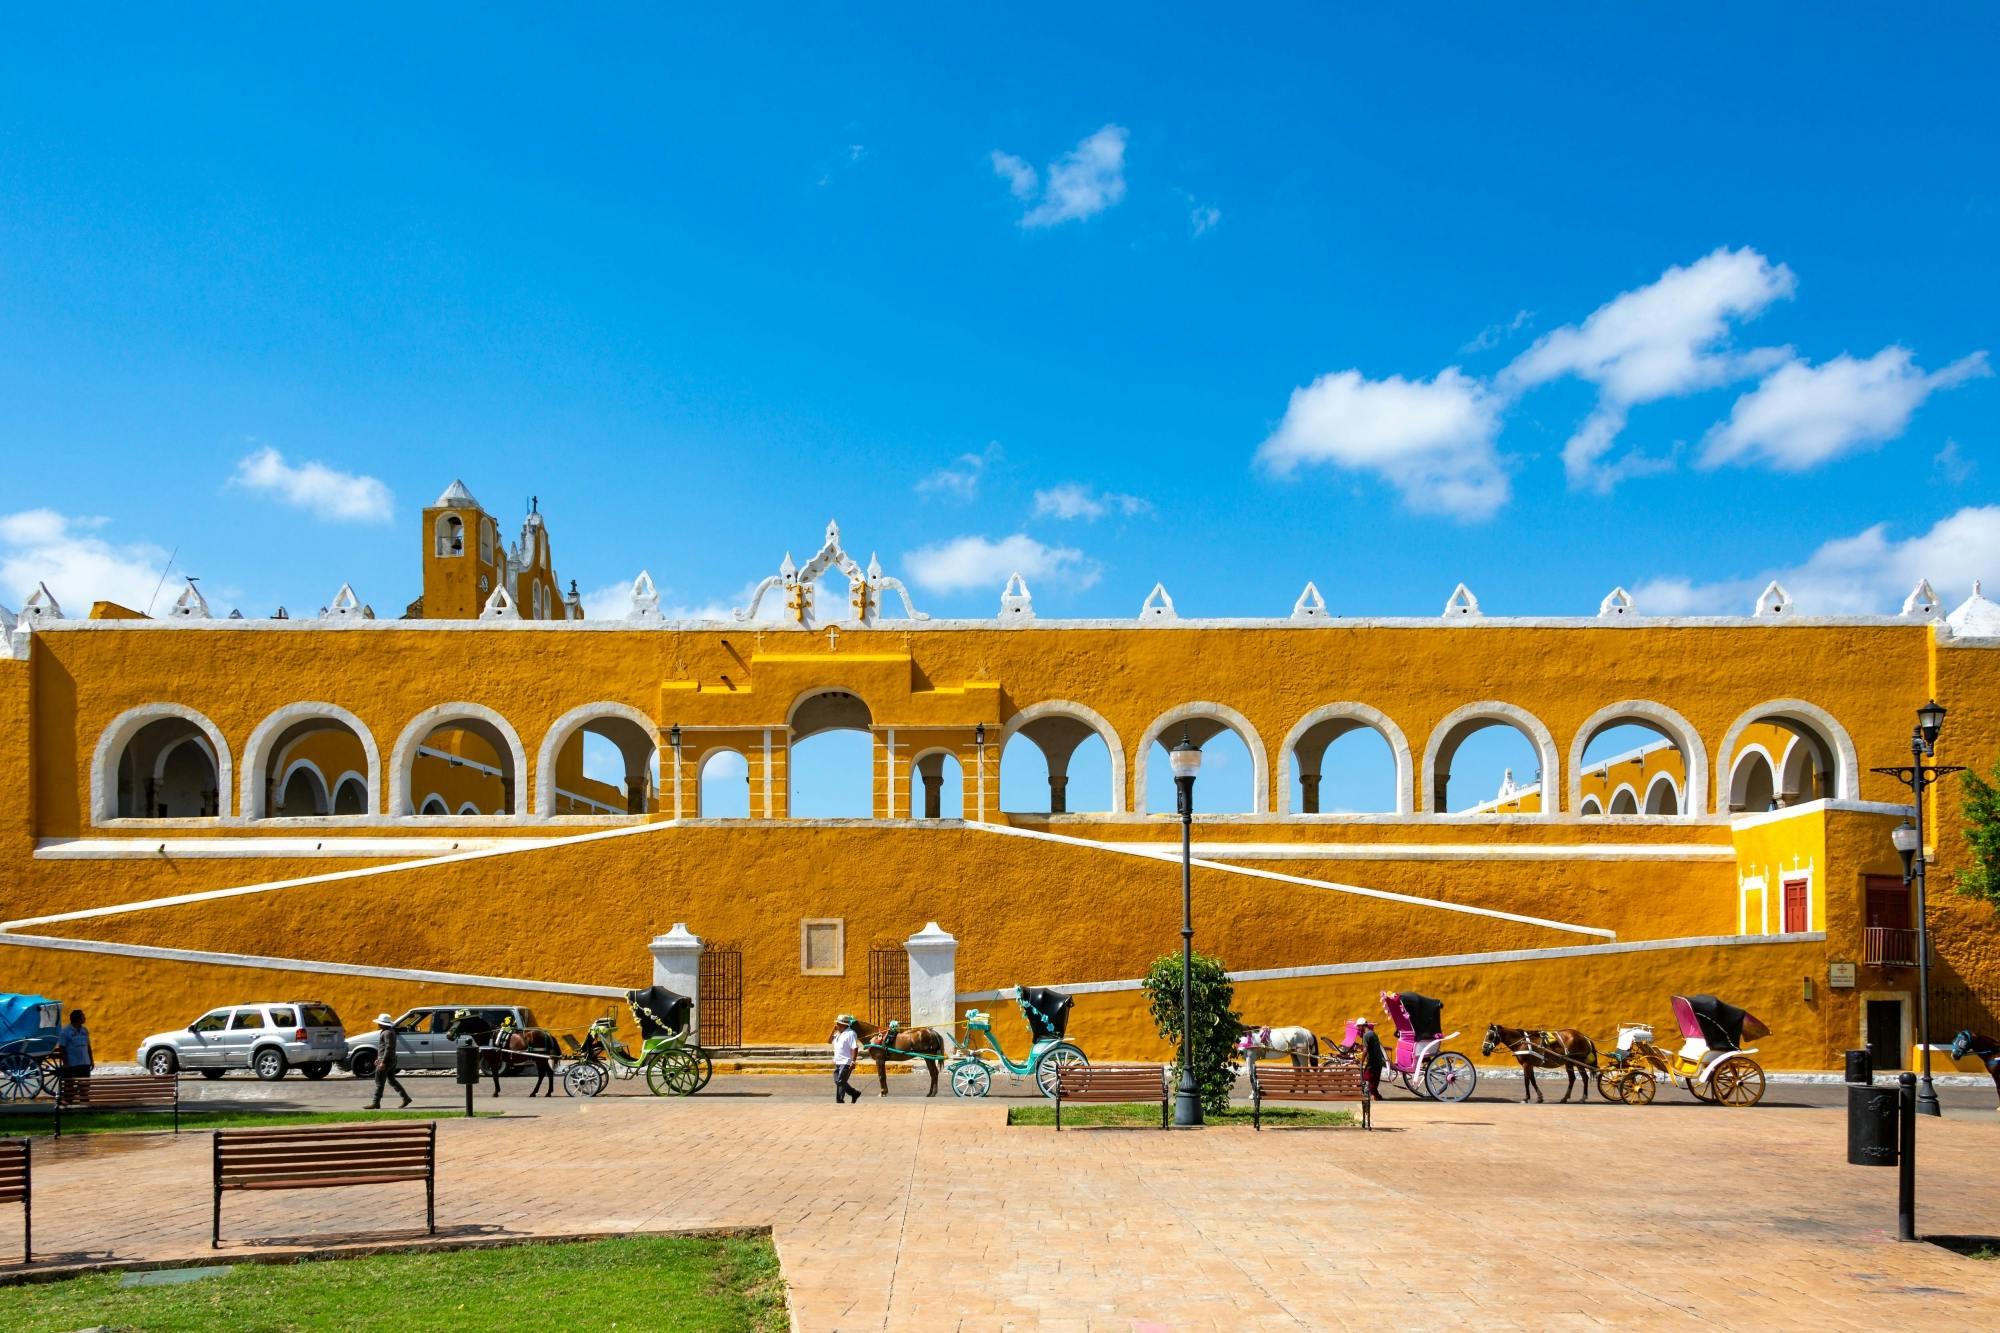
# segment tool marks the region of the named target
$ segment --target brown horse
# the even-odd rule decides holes
[[[509,1022],[497,1028],[476,1014],[454,1021],[446,1036],[454,1041],[463,1036],[472,1037],[480,1050],[480,1071],[493,1080],[493,1096],[500,1095],[500,1077],[527,1071],[536,1075],[529,1097],[540,1094],[553,1097],[556,1084],[555,1072],[561,1053],[560,1045],[554,1034],[539,1028],[517,1029]]]
[[[1583,1087],[1582,1100],[1587,1101],[1594,1071],[1598,1066],[1598,1055],[1594,1041],[1576,1029],[1540,1030],[1513,1029],[1496,1023],[1489,1026],[1481,1052],[1482,1056],[1489,1055],[1498,1046],[1506,1046],[1517,1060],[1524,1074],[1524,1103],[1532,1098],[1540,1103],[1546,1100],[1536,1085],[1534,1071],[1538,1068],[1561,1068],[1569,1079],[1561,1101],[1567,1103],[1580,1077]]]
[[[929,1089],[926,1096],[937,1096],[940,1071],[948,1044],[941,1033],[931,1028],[906,1028],[892,1022],[889,1029],[881,1029],[857,1019],[852,1028],[863,1043],[863,1054],[873,1058],[876,1065],[882,1096],[888,1096],[887,1063],[892,1060],[899,1061],[921,1059],[929,1074]]]

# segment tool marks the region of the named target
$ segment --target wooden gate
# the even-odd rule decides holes
[[[699,1042],[704,1047],[736,1047],[742,1045],[742,969],[740,948],[708,946],[700,955],[698,984]]]
[[[887,1027],[892,1020],[906,1027],[911,1024],[911,1008],[908,955],[902,947],[871,949],[869,953],[869,1022],[878,1027]]]

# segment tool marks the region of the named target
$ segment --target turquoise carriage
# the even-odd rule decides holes
[[[0,994],[0,1102],[24,1101],[56,1092],[62,1063],[57,1040],[61,1022],[61,1006],[57,1001],[38,995]]]
[[[1065,1036],[1073,998],[1051,989],[1015,986],[1015,998],[1030,1029],[1032,1043],[1025,1059],[1017,1062],[1009,1056],[993,1034],[990,1016],[976,1009],[968,1011],[965,1021],[966,1035],[947,1067],[953,1094],[958,1097],[986,1097],[996,1069],[1014,1078],[1032,1078],[1043,1097],[1054,1098],[1059,1069],[1067,1065],[1088,1065],[1084,1051]]]

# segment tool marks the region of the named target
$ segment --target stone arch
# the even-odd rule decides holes
[[[118,715],[102,732],[94,749],[91,767],[91,820],[99,824],[123,817],[119,813],[119,773],[128,748],[150,724],[172,720],[188,724],[206,738],[216,772],[216,813],[211,818],[228,817],[234,778],[232,756],[220,729],[202,713],[178,704],[156,703],[137,706]],[[175,728],[182,735],[162,738],[160,743],[185,738],[185,728]]]
[[[1364,727],[1382,736],[1391,753],[1394,766],[1395,814],[1412,814],[1414,781],[1412,752],[1401,728],[1383,712],[1357,701],[1326,704],[1309,712],[1286,734],[1279,754],[1286,771],[1279,785],[1279,813],[1284,816],[1299,813],[1292,810],[1292,772],[1300,760],[1299,747],[1316,745],[1314,773],[1327,745],[1350,731]]]
[[[1133,789],[1140,805],[1145,801],[1151,748],[1168,729],[1185,727],[1197,746],[1204,744],[1222,729],[1233,731],[1249,753],[1252,766],[1252,814],[1260,815],[1269,813],[1270,776],[1267,749],[1258,731],[1241,712],[1220,703],[1202,701],[1179,705],[1166,711],[1147,726],[1138,743]]]
[[[435,523],[435,555],[439,558],[449,558],[463,555],[465,551],[465,537],[463,520],[455,512],[447,511],[439,515]]]
[[[1647,788],[1642,806],[1642,813],[1662,817],[1671,817],[1679,814],[1684,803],[1679,790],[1670,773],[1655,773]]]
[[[449,816],[451,812],[448,806],[440,795],[436,793],[429,793],[424,799],[418,809],[419,814],[427,816]]]
[[[1602,806],[1595,795],[1583,799],[1578,812],[1580,816],[1593,818],[1602,817],[1604,812]]]
[[[1641,813],[1640,804],[1637,792],[1630,783],[1626,782],[1618,785],[1613,791],[1607,813],[1613,816],[1636,816]]]
[[[1735,752],[1744,729],[1762,721],[1780,726],[1813,746],[1812,755],[1827,779],[1827,795],[1842,799],[1859,799],[1859,768],[1857,752],[1848,733],[1830,713],[1808,702],[1795,699],[1771,700],[1745,712],[1730,726],[1717,750],[1717,778],[1714,795],[1716,814],[1728,812],[1728,793],[1720,775],[1732,772]],[[1774,780],[1781,775],[1776,763],[1772,769]],[[1778,794],[1781,801],[1788,798],[1782,789]]]
[[[317,729],[344,728],[358,738],[366,764],[364,813],[373,814],[381,788],[381,766],[377,744],[370,729],[354,713],[328,702],[304,701],[283,706],[269,715],[253,730],[245,748],[240,805],[245,819],[267,818],[282,788],[274,786],[277,767],[285,761],[289,749],[299,740]]]
[[[1501,701],[1481,701],[1462,706],[1443,717],[1429,734],[1423,763],[1422,812],[1429,814],[1445,814],[1445,790],[1449,777],[1449,765],[1460,744],[1475,731],[1492,724],[1507,725],[1522,733],[1538,754],[1541,772],[1538,778],[1542,807],[1537,817],[1549,818],[1557,814],[1560,766],[1554,739],[1546,725],[1526,710]]]
[[[930,746],[917,751],[908,758],[904,773],[903,790],[908,793],[909,817],[913,819],[933,819],[952,818],[943,813],[946,772],[945,760],[950,760],[958,775],[960,814],[955,817],[962,818],[965,793],[965,779],[963,765],[955,751],[946,746]],[[932,812],[933,779],[936,783],[937,813]]]
[[[660,750],[660,735],[654,720],[640,709],[614,701],[599,701],[572,708],[550,726],[538,751],[535,773],[535,814],[546,817],[554,815],[557,797],[557,771],[559,758],[568,741],[595,723],[605,723],[595,731],[617,746],[626,765],[628,805],[638,805],[627,813],[645,814],[653,808],[652,765]],[[633,800],[635,784],[639,800]]]
[[[1697,730],[1677,711],[1649,700],[1633,699],[1611,704],[1594,712],[1578,729],[1571,745],[1568,792],[1570,809],[1580,809],[1585,751],[1594,737],[1610,727],[1629,724],[1653,729],[1671,741],[1681,754],[1687,792],[1706,792],[1708,781],[1708,755]],[[1682,801],[1682,815],[1691,818],[1700,815],[1699,802]],[[1543,783],[1545,793],[1550,789],[1547,782]]]
[[[289,806],[288,797],[295,779],[305,779],[305,797],[313,808],[306,812],[287,811],[292,814],[304,813],[304,817],[324,817],[332,812],[333,794],[322,771],[310,759],[301,758],[290,761],[275,787],[278,795],[277,809]]]
[[[468,801],[461,805],[457,813],[460,817],[475,816],[482,814],[475,803]]]
[[[747,818],[752,808],[750,800],[748,756],[741,750],[730,746],[714,746],[701,755],[694,775],[695,797],[694,806],[701,818]],[[710,779],[709,768],[712,762],[724,756],[730,756],[743,767],[741,781],[744,800],[743,815],[719,815],[711,810],[707,792],[707,784]]]
[[[873,817],[880,788],[879,757],[875,752],[873,712],[859,694],[842,686],[824,686],[803,691],[795,698],[787,714],[787,751],[786,756],[787,812],[799,818],[839,817]],[[828,734],[843,731],[860,733],[870,738],[870,752],[865,771],[870,801],[863,816],[798,815],[799,778],[815,770],[815,763],[800,764],[798,747]],[[819,746],[806,757],[811,760]]]
[[[335,782],[333,800],[333,813],[337,816],[352,816],[368,814],[368,790],[365,778],[359,773],[351,770],[341,774]]]
[[[1775,801],[1777,794],[1777,767],[1766,748],[1760,744],[1754,743],[1741,747],[1727,776],[1726,809],[1736,813],[1761,813]]]
[[[1102,715],[1084,705],[1067,700],[1046,700],[1025,706],[1014,713],[1002,728],[998,752],[1003,755],[1008,742],[1017,734],[1025,734],[1043,755],[1050,772],[1052,804],[1059,778],[1066,788],[1068,762],[1085,737],[1076,730],[1078,726],[1096,735],[1107,747],[1110,772],[1110,814],[1123,814],[1126,810],[1126,760],[1123,744],[1115,728]],[[1051,749],[1060,749],[1060,759]],[[1063,726],[1065,720],[1075,726]]]
[[[388,809],[391,814],[406,816],[416,813],[412,792],[412,775],[418,748],[438,729],[455,726],[471,732],[493,747],[502,760],[502,788],[507,795],[505,815],[520,815],[527,764],[526,754],[517,733],[500,713],[483,705],[467,702],[453,702],[424,709],[404,727],[392,752]]]

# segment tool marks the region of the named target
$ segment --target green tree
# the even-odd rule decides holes
[[[1965,835],[1970,854],[1970,864],[1957,872],[1955,886],[1958,893],[2000,905],[2000,762],[1996,762],[1989,780],[1970,770],[1961,776],[1963,814],[1966,820]]]
[[[1242,1031],[1240,1015],[1230,1008],[1234,989],[1222,960],[1195,952],[1191,965],[1193,1028],[1191,1057],[1205,1113],[1218,1114],[1228,1107],[1236,1076],[1236,1043]],[[1182,1029],[1182,960],[1178,952],[1160,957],[1150,966],[1144,982],[1152,1016],[1162,1037],[1174,1046],[1176,1057],[1171,1070],[1177,1086],[1180,1075],[1179,1055]]]

